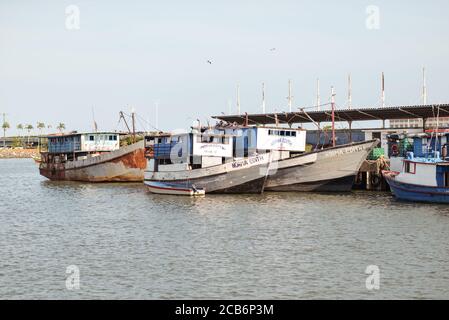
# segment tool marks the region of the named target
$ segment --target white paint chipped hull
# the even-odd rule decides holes
[[[154,172],[146,171],[145,182],[157,182],[190,183],[195,185],[196,187],[204,189],[206,193],[262,193],[270,160],[270,154],[264,154],[220,165],[204,168],[191,170]]]
[[[265,184],[265,191],[351,191],[353,179],[358,172],[363,162],[371,151],[379,141],[369,141],[359,143],[344,145],[302,155],[279,161],[275,163],[269,174]]]

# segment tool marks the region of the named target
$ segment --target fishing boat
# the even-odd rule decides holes
[[[389,185],[392,192],[395,197],[402,200],[418,202],[445,203],[449,203],[449,162],[438,157],[426,158],[415,158],[411,152],[407,158],[403,160],[403,166],[401,171],[383,171],[383,175]]]
[[[321,192],[347,192],[351,191],[355,178],[363,162],[374,147],[378,144],[378,140],[373,140],[336,146],[313,151],[306,151],[306,137],[307,131],[299,128],[289,128],[277,126],[240,126],[232,128],[218,127],[228,133],[237,136],[236,143],[243,146],[245,153],[255,152],[259,154],[271,154],[270,169],[265,180],[264,191],[289,192],[293,191],[304,192],[314,191]]]
[[[158,194],[176,195],[193,196],[200,196],[205,195],[205,190],[201,188],[197,188],[194,184],[189,183],[185,184],[177,183],[167,183],[155,181],[144,181],[145,184],[150,192]]]
[[[56,134],[47,136],[48,144],[48,150],[41,153],[41,162],[39,166],[40,174],[45,177],[51,180],[63,180],[93,182],[141,182],[144,178],[144,171],[147,165],[147,161],[144,154],[145,148],[143,140],[136,142],[134,137],[134,143],[128,144],[121,144],[121,134],[114,132],[98,132],[78,133]]]
[[[367,157],[371,150],[378,144],[378,140],[372,140],[363,142],[341,145],[324,149],[291,156],[278,161],[269,172],[265,185],[265,191],[291,191],[308,192],[312,191],[321,192],[347,192],[351,191],[356,176],[363,162]]]
[[[244,156],[237,155],[234,146],[234,137],[220,132],[199,129],[188,133],[173,134],[169,133],[146,137],[146,141],[150,144],[153,156],[149,159],[148,168],[145,174],[145,182],[151,192],[171,194],[172,190],[162,187],[158,189],[154,186],[185,185],[194,186],[201,189],[206,193],[262,193],[267,175],[271,158],[269,154],[255,154]]]

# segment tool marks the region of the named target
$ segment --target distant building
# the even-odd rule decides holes
[[[423,127],[423,123],[422,119],[418,118],[414,119],[402,119],[390,120],[390,128],[421,128]],[[449,127],[449,117],[441,117],[440,116],[438,125],[440,128],[445,127]],[[437,119],[435,118],[429,118],[426,122],[426,128],[432,128],[436,127],[437,123]]]

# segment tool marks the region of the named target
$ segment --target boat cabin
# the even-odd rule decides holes
[[[67,161],[82,160],[86,159],[89,154],[93,156],[105,152],[111,152],[120,148],[120,134],[115,132],[97,132],[95,133],[80,133],[60,134],[50,135],[46,137],[48,142],[48,151],[42,153],[44,162],[52,162],[63,163]]]
[[[272,159],[289,158],[292,154],[305,152],[306,148],[305,140],[306,134],[305,130],[276,127],[236,127],[230,128],[220,127],[207,130],[194,130],[190,133],[174,134],[160,134],[146,137],[146,141],[149,158],[149,171],[178,171],[202,168],[228,163],[238,159],[263,153],[272,152],[276,156]]]
[[[415,157],[411,151],[407,158],[403,160],[403,167],[397,179],[399,182],[432,187],[449,187],[449,162],[442,159],[440,159],[438,151],[431,157],[425,158]]]
[[[85,152],[102,152],[113,151],[119,149],[120,138],[118,133],[106,132],[101,133],[76,133],[60,135],[51,135],[47,137],[48,141],[48,153],[62,153]]]

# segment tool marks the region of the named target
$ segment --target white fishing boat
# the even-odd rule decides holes
[[[373,140],[336,146],[313,151],[306,151],[306,130],[282,127],[252,126],[241,126],[233,128],[222,127],[227,133],[236,135],[236,144],[244,146],[245,153],[271,154],[271,161],[264,187],[264,191],[307,191],[330,192],[347,192],[352,189],[353,183],[361,165],[378,142],[378,140]]]
[[[445,203],[449,203],[449,160],[448,155],[449,143],[449,133],[444,130],[441,132],[438,130],[429,130],[428,132],[419,134],[412,134],[403,138],[406,139],[413,139],[412,147],[414,151],[408,151],[404,157],[398,158],[402,166],[390,169],[390,171],[383,171],[382,174],[388,183],[393,194],[397,199],[416,202]]]
[[[237,156],[234,147],[234,136],[212,131],[201,131],[179,134],[160,134],[146,137],[147,147],[152,149],[144,181],[147,186],[152,186],[149,191],[159,193],[168,193],[168,190],[153,188],[159,184],[166,185],[193,185],[197,188],[203,189],[205,193],[262,193],[271,159],[270,154],[253,154],[249,156]]]

